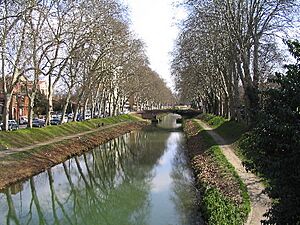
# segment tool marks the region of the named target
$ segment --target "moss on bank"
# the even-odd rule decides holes
[[[219,147],[210,136],[195,120],[187,120],[184,125],[184,131],[188,138],[187,143],[192,166],[196,177],[196,182],[202,194],[201,197],[201,203],[204,216],[208,225],[222,225],[226,224],[234,225],[243,224],[247,217],[250,211],[250,198],[246,187],[231,164],[229,163]],[[229,121],[220,118],[214,119],[210,117],[206,119],[213,121],[216,128]]]

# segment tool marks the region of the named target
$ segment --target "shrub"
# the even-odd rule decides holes
[[[300,224],[300,191],[299,193],[300,182],[300,120],[300,43],[296,41],[289,41],[288,44],[290,51],[296,59],[298,63],[285,66],[287,70],[286,74],[276,73],[274,78],[271,80],[272,84],[268,90],[263,93],[262,107],[255,128],[243,138],[239,145],[241,150],[246,157],[248,166],[259,173],[267,179],[269,183],[268,193],[274,200],[272,208],[268,213],[269,219],[264,224]]]

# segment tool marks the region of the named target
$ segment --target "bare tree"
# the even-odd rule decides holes
[[[15,88],[18,83],[20,78],[24,75],[26,62],[24,57],[25,49],[25,40],[27,20],[27,12],[29,9],[21,3],[17,4],[13,3],[9,1],[3,1],[0,5],[1,16],[0,21],[0,32],[1,50],[0,48],[1,56],[1,89],[3,90],[4,100],[3,120],[4,126],[4,130],[8,130],[9,108],[12,100],[12,96]]]

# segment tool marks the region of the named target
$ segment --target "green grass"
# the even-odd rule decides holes
[[[260,155],[256,155],[255,151],[251,151],[251,157],[249,157],[246,153],[244,148],[245,148],[242,143],[246,141],[249,137],[249,133],[246,133],[249,131],[249,127],[244,123],[239,123],[235,121],[231,121],[229,120],[223,119],[224,122],[220,122],[219,125],[214,127],[214,131],[216,132],[227,140],[230,144],[234,144],[234,151],[237,156],[245,163],[250,165],[254,164],[254,161],[258,161],[250,158],[252,157],[255,158],[261,157]],[[202,120],[208,123],[210,121],[223,121],[219,119],[213,119],[215,118],[219,118],[219,116],[216,116],[212,114],[203,114],[200,116],[201,120]],[[253,172],[259,177],[260,177],[262,182],[265,187],[270,187],[269,180],[258,171],[251,171]]]
[[[226,122],[229,121],[223,117],[219,116],[216,116],[212,114],[202,114],[198,117],[202,120],[208,124],[213,128],[216,128],[220,126]]]
[[[212,157],[213,161],[219,166],[224,174],[233,178],[238,183],[241,194],[243,200],[241,205],[237,205],[230,199],[222,194],[216,187],[203,183],[200,185],[203,186],[202,201],[202,206],[206,220],[208,225],[239,225],[243,224],[247,217],[250,211],[250,197],[248,193],[246,185],[242,181],[238,175],[234,167],[228,161],[222,152],[221,148],[217,145],[212,137],[208,133],[204,131],[200,124],[193,120],[193,124],[202,132],[201,134],[202,140],[206,146],[212,146],[205,152]],[[229,125],[224,128],[221,132],[234,132],[230,130],[234,124],[229,122]],[[224,121],[218,124],[225,124],[230,121],[216,119],[218,120],[213,121]],[[243,126],[237,128],[241,133],[244,128]],[[213,118],[208,119],[212,120]]]
[[[239,218],[243,219],[242,220],[241,222],[245,220],[250,211],[250,197],[246,186],[241,179],[232,165],[226,158],[222,152],[221,148],[219,146],[215,145],[209,149],[209,152],[217,163],[218,163],[225,173],[229,174],[234,177],[234,179],[238,182],[241,193],[243,199],[243,203],[236,212],[239,214]]]
[[[223,137],[228,141],[232,143],[233,143],[240,139],[244,133],[248,131],[249,128],[248,127],[246,124],[240,123],[233,121],[226,121],[220,126],[216,128],[215,129],[216,132]]]
[[[104,125],[109,125],[127,121],[136,121],[141,120],[133,115],[119,115],[121,116],[109,117],[105,118],[93,119],[81,122],[71,122],[67,123],[57,126],[48,126],[44,128],[21,129],[16,131],[6,132],[0,132],[0,149],[22,147],[28,146],[36,143],[43,142],[53,139],[53,138],[63,136],[75,134],[91,130],[97,128],[99,124],[104,123]]]
[[[199,116],[200,119],[205,122],[213,128],[214,128],[215,133],[216,132],[224,138],[229,142],[233,143],[235,142],[242,137],[243,134],[249,130],[248,126],[246,124],[226,119],[225,118],[220,116],[216,116],[212,114],[203,114]]]
[[[211,187],[206,189],[203,196],[203,205],[205,206],[204,210],[204,215],[207,219],[207,224],[210,225],[240,225],[244,223],[244,219],[241,216],[240,210],[230,199],[223,196],[221,192],[216,189],[216,188]]]

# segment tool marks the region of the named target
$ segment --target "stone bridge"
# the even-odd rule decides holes
[[[141,115],[143,119],[155,120],[157,119],[157,115],[162,114],[167,114],[171,113],[180,115],[184,118],[191,118],[198,115],[202,113],[203,112],[199,110],[189,109],[184,110],[182,109],[163,109],[159,110],[145,110],[137,113]]]

